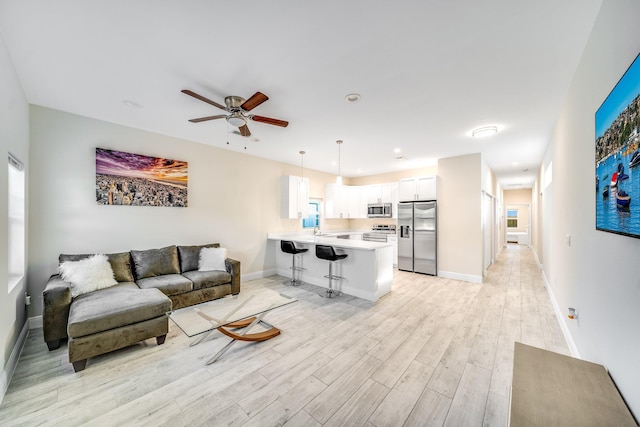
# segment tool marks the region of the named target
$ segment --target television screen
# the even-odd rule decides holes
[[[596,138],[595,145],[596,229],[609,232],[640,238],[640,153],[639,149],[640,137],[640,54],[633,62],[607,97],[595,114],[595,124]]]

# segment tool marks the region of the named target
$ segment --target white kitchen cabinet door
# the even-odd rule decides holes
[[[398,194],[400,202],[407,201],[415,201],[417,193],[416,188],[416,182],[415,178],[408,178],[406,179],[401,179],[398,183]]]
[[[392,243],[393,245],[393,265],[397,267],[398,261],[398,252],[397,239],[397,235],[392,235],[394,236],[387,236],[387,239],[388,243]]]
[[[362,187],[366,193],[366,198],[365,202],[368,204],[382,203],[381,184],[372,184],[374,185],[369,185]]]
[[[360,218],[366,218],[366,204],[363,200],[366,196],[366,187],[362,186],[349,186],[347,187],[343,187],[344,193],[344,200],[346,207],[346,216],[343,217],[355,219]]]
[[[380,184],[380,203],[393,203],[393,199],[394,187],[397,187],[397,183],[383,183],[385,184]]]
[[[436,176],[425,177],[409,178],[400,180],[398,184],[399,202],[407,201],[413,201],[436,200],[437,195],[436,190]]]
[[[417,200],[437,200],[436,187],[436,176],[431,176],[429,177],[420,177],[416,179]]]
[[[281,217],[290,219],[301,218],[308,216],[308,196],[309,182],[308,178],[304,178],[290,175],[281,177]]]

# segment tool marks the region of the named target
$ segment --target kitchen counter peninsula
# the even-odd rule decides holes
[[[268,251],[275,253],[275,257],[277,274],[287,277],[291,277],[291,269],[292,255],[281,251],[280,246],[280,240],[289,240],[294,242],[298,248],[309,248],[309,252],[297,255],[296,264],[304,268],[299,277],[304,282],[323,287],[328,289],[328,279],[324,277],[329,271],[328,261],[316,258],[315,249],[316,244],[333,246],[338,253],[347,253],[348,257],[334,264],[334,274],[342,276],[342,280],[334,281],[333,287],[347,294],[374,302],[391,291],[393,280],[393,244],[389,243],[345,239],[341,239],[328,235],[320,236],[302,233],[268,233]]]

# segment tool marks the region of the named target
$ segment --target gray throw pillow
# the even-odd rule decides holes
[[[198,270],[199,264],[200,249],[203,248],[219,247],[219,243],[213,243],[211,244],[202,245],[186,246],[178,246],[178,250],[180,259],[180,265],[181,273],[184,272]]]
[[[177,249],[175,245],[164,248],[144,250],[140,251],[132,249],[131,254],[135,269],[136,278],[141,279],[170,274],[179,274],[180,270]]]

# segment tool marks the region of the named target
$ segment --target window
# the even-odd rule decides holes
[[[24,164],[9,152],[8,159],[8,291],[11,292],[24,276],[25,264],[25,183]]]
[[[508,209],[507,212],[507,227],[510,228],[517,228],[518,226],[518,209]]]
[[[305,218],[303,218],[303,228],[310,228],[319,227],[319,202],[315,201],[310,201],[308,204],[308,216]]]

